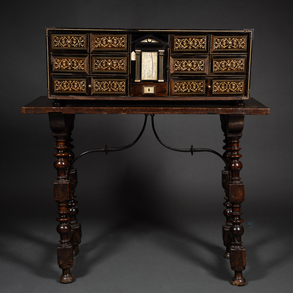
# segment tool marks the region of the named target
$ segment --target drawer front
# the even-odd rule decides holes
[[[92,94],[95,95],[109,95],[107,94],[116,95],[126,95],[127,91],[127,80],[125,79],[109,79],[103,78],[99,79],[93,78],[92,81]]]
[[[244,95],[245,91],[246,81],[245,79],[235,79],[231,80],[227,79],[225,80],[212,80],[212,95]]]
[[[172,80],[171,78],[170,85],[170,91],[171,95],[184,95],[188,96],[199,95],[206,95],[206,86],[207,82],[203,79],[199,80]]]
[[[67,56],[69,57],[63,56],[62,57],[56,56],[52,56],[51,59],[52,68],[52,72],[64,72],[71,73],[69,72],[78,73],[84,73],[88,74],[88,70],[89,66],[88,61],[88,57],[79,57]]]
[[[170,61],[170,73],[173,74],[208,74],[208,57],[198,58],[172,58],[171,56]]]
[[[86,94],[87,90],[87,79],[85,78],[58,78],[54,77],[56,78],[52,78],[52,85],[53,93],[57,95],[60,94]]]
[[[168,83],[166,82],[157,82],[159,83],[153,82],[143,82],[141,83],[132,83],[131,86],[130,91],[131,89],[131,96],[137,96],[142,97],[140,96],[146,97],[151,96],[162,97],[167,96],[168,90]]]
[[[91,35],[91,51],[102,51],[100,50],[107,51],[126,51],[127,49],[127,35],[118,35],[106,34],[102,34],[100,35]]]
[[[223,58],[219,57],[215,57],[213,58],[212,59],[212,73],[215,74],[222,74],[237,73],[241,73],[245,74],[247,71],[246,65],[247,63],[247,58],[245,57],[238,58],[232,57]]]
[[[211,52],[246,52],[247,50],[247,36],[218,36],[212,35],[211,40],[212,40],[211,45]]]
[[[208,47],[207,40],[207,36],[195,36],[189,35],[191,36],[172,36],[172,51],[175,52],[207,52]]]
[[[88,46],[87,38],[87,34],[52,34],[51,37],[51,49],[54,50],[87,50]]]
[[[92,72],[95,73],[127,73],[128,69],[128,62],[127,57],[107,57],[93,56],[92,59]]]

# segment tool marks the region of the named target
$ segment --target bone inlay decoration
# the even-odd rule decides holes
[[[94,80],[94,93],[101,94],[109,93],[114,94],[125,94],[126,90],[126,81],[124,80]]]
[[[207,40],[205,36],[203,37],[189,36],[191,37],[174,37],[174,51],[185,51],[202,50],[206,50],[207,48]]]
[[[214,94],[219,94],[240,93],[238,94],[243,93],[244,89],[244,80],[240,80],[242,81],[213,81],[213,85],[212,90]]]
[[[203,80],[199,80],[201,81],[174,81],[173,88],[173,93],[176,94],[186,94],[201,93],[205,93],[205,81]]]
[[[54,92],[66,92],[71,93],[69,92],[80,93],[86,93],[86,80],[68,79],[58,79],[54,80]]]
[[[93,67],[93,71],[98,72],[126,72],[127,70],[127,59],[126,57],[116,58],[110,58],[94,57]]]

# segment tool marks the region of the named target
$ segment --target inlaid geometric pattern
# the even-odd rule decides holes
[[[94,94],[125,94],[126,92],[126,80],[94,80]]]
[[[86,79],[54,79],[54,92],[57,93],[86,93]]]
[[[174,38],[174,46],[173,50],[176,51],[205,51],[207,48],[207,40],[206,36],[200,37],[202,36],[177,36],[175,37]]]
[[[52,49],[86,49],[87,45],[86,35],[52,35],[51,38]]]
[[[214,59],[213,62],[213,72],[217,73],[218,72],[245,72],[245,59],[230,59],[224,58],[226,59]]]
[[[125,57],[119,57],[115,58],[111,57],[112,58],[98,57],[93,57],[93,71],[96,72],[119,72],[123,73],[127,71],[127,58]]]
[[[205,70],[205,60],[203,59],[190,59],[192,58],[186,59],[175,59],[174,57],[174,71],[177,72],[200,72],[204,72]]]
[[[229,50],[233,51],[234,50],[239,50],[241,51],[246,50],[247,44],[247,38],[242,36],[240,37],[232,37],[220,36],[218,37],[214,37],[213,42],[213,51]]]
[[[173,86],[173,94],[195,94],[200,93],[204,94],[205,92],[205,82],[204,80],[201,80],[197,81],[174,81]]]
[[[213,81],[212,90],[213,94],[242,94],[244,91],[244,80],[239,80],[235,81],[229,80],[231,81],[226,80],[223,80],[219,81]]]
[[[70,72],[73,71],[86,72],[86,58],[84,57],[80,58],[76,57],[73,58],[69,57],[53,57],[53,71],[66,71]]]
[[[93,49],[102,50],[126,50],[127,46],[127,35],[95,35],[94,38],[93,45]]]

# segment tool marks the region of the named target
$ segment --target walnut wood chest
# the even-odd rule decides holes
[[[248,99],[250,91],[251,61],[253,30],[145,30],[103,29],[70,29],[46,28],[47,50],[47,66],[48,98],[58,100],[183,100],[241,100]]]

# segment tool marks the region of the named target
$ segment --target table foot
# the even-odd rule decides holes
[[[59,279],[61,283],[65,284],[72,283],[74,280],[74,276],[71,274],[70,269],[64,269],[62,273],[62,274]]]
[[[246,284],[246,280],[244,279],[242,275],[242,271],[235,271],[235,275],[231,282],[233,284],[231,285],[238,286],[242,286]]]

